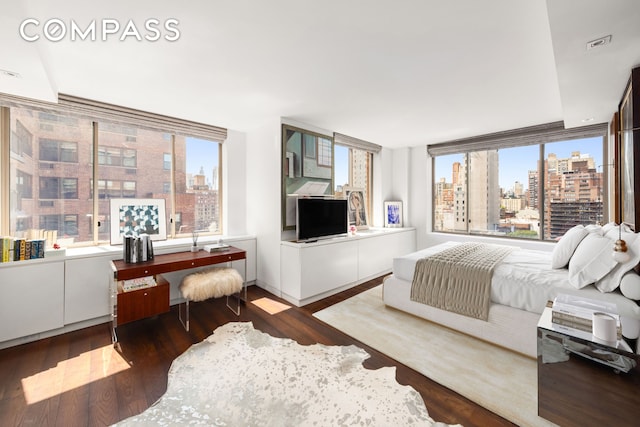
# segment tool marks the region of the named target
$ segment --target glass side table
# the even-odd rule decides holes
[[[538,377],[538,415],[562,426],[600,426],[605,425],[628,426],[640,425],[640,356],[634,353],[625,341],[619,340],[614,344],[599,342],[589,333],[571,330],[559,326],[551,322],[551,308],[547,307],[541,316],[537,329]]]

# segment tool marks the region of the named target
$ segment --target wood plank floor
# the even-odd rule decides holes
[[[141,412],[147,408],[166,391],[167,373],[172,361],[192,344],[202,341],[219,326],[231,321],[252,321],[256,328],[277,337],[288,337],[304,345],[318,343],[329,345],[343,345],[356,344],[364,349],[372,356],[363,363],[366,368],[375,369],[385,366],[396,366],[398,382],[412,386],[422,394],[431,417],[435,420],[452,424],[459,423],[467,427],[480,426],[514,426],[507,421],[388,357],[314,318],[312,313],[380,284],[379,278],[318,302],[299,308],[294,307],[273,315],[251,303],[243,305],[241,315],[237,317],[226,307],[224,298],[191,304],[191,331],[186,333],[178,319],[177,306],[165,314],[118,327],[121,352],[115,351],[111,343],[110,324],[104,324],[0,351],[0,426],[105,426]],[[250,286],[248,300],[252,301],[265,297],[284,302],[256,286]]]

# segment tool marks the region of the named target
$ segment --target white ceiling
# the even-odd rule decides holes
[[[590,123],[608,123],[616,109],[632,67],[640,65],[640,3],[636,0],[322,0],[188,0],[135,0],[88,1],[84,0],[24,0],[20,2],[4,1],[0,18],[0,68],[21,74],[19,79],[0,74],[0,92],[52,101],[61,93],[245,131],[285,117],[390,147],[416,146],[562,120],[567,127],[584,126],[583,119],[593,118]],[[119,40],[122,30],[105,41],[84,40],[51,42],[42,36],[35,42],[26,42],[19,36],[19,24],[29,17],[39,19],[40,27],[27,27],[29,34],[42,34],[44,23],[53,18],[85,28],[92,20],[115,19],[124,27],[130,18],[144,37],[146,19],[178,19],[178,41]],[[586,42],[612,34],[612,44],[587,51]]]

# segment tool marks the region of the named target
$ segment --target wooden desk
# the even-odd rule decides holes
[[[117,341],[116,327],[123,324],[169,311],[169,282],[161,275],[164,273],[230,262],[238,260],[244,260],[245,273],[243,286],[246,300],[246,251],[231,246],[226,250],[209,253],[201,250],[197,252],[182,252],[160,255],[156,255],[153,260],[140,263],[126,263],[122,260],[116,260],[111,263],[113,273],[112,290],[113,311],[112,312],[113,326],[112,338],[115,345]],[[119,290],[118,282],[153,275],[158,285],[125,292]]]

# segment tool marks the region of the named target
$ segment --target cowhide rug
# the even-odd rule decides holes
[[[363,350],[354,346],[299,345],[294,340],[277,338],[254,329],[252,323],[235,322],[219,327],[210,337],[191,347],[174,361],[169,371],[167,392],[145,412],[120,422],[117,426],[157,426],[190,424],[195,425],[232,426],[446,426],[431,419],[420,395],[412,387],[399,385],[395,379],[395,368],[387,367],[376,370],[365,369],[361,363],[370,356]]]

